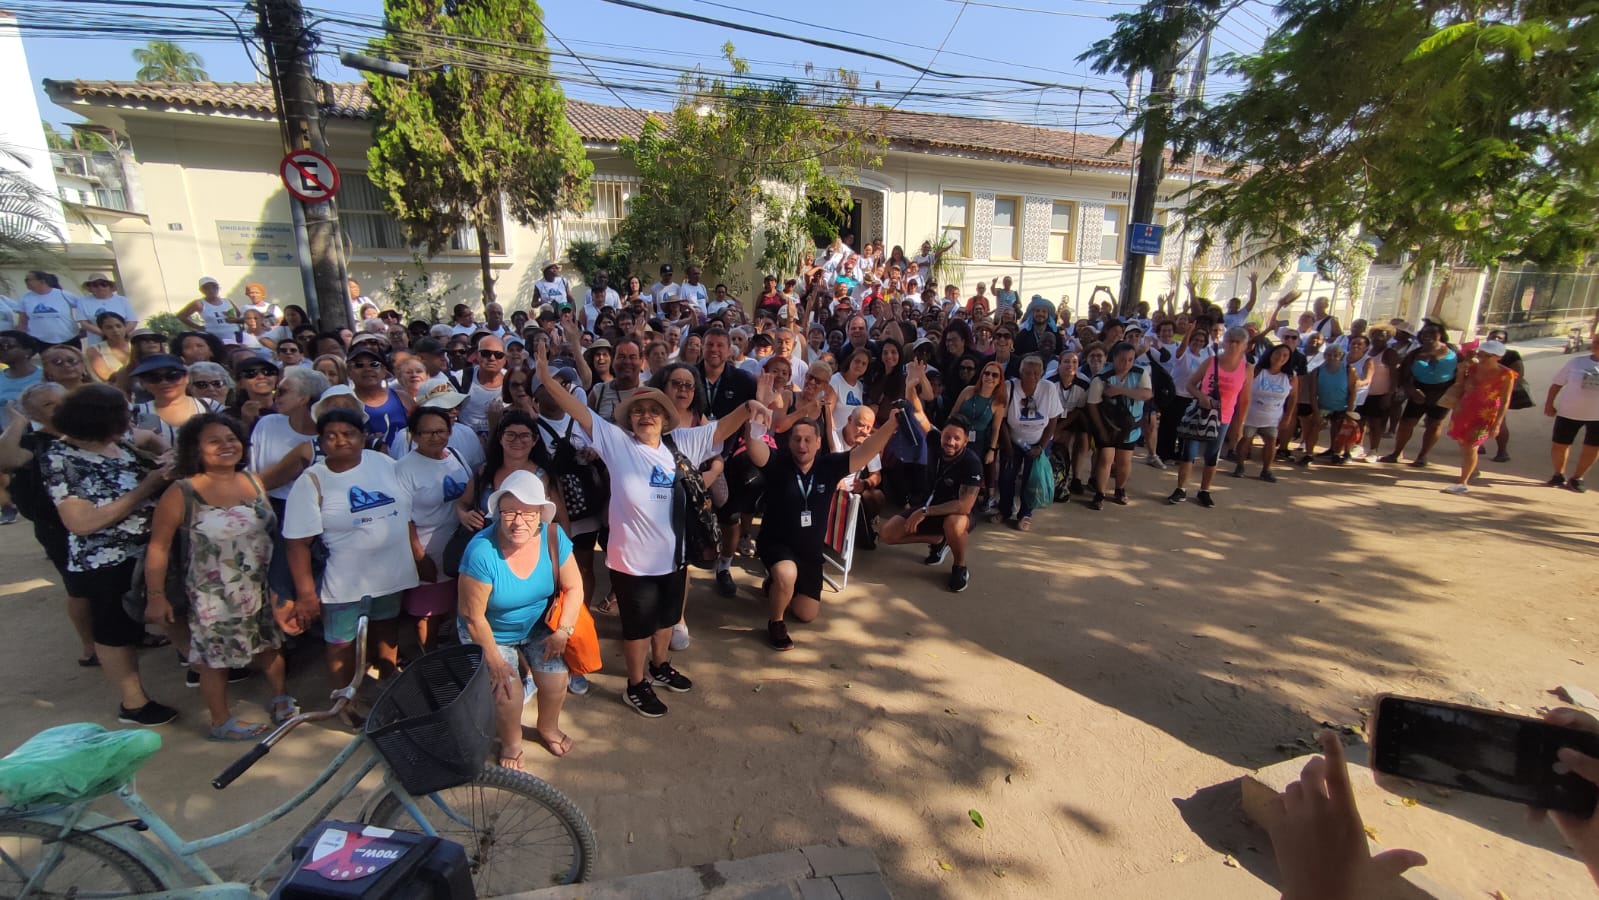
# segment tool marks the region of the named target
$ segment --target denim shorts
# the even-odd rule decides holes
[[[364,605],[370,622],[388,621],[400,616],[403,591],[373,597],[368,605],[358,601],[354,602],[322,605],[322,624],[324,639],[329,644],[344,645],[355,640],[358,621]]]
[[[553,630],[541,619],[534,627],[531,634],[519,643],[513,644],[497,644],[496,648],[507,663],[515,669],[518,665],[518,654],[523,657],[532,672],[550,674],[564,674],[569,671],[560,655],[545,661],[543,645],[545,640],[553,634]],[[473,643],[473,640],[463,624],[458,621],[458,634],[462,643]]]

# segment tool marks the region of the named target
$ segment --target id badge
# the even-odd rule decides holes
[[[805,510],[800,515],[799,523],[801,528],[807,528],[812,527],[812,514],[809,510]]]

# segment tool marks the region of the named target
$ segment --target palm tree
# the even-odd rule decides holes
[[[53,254],[66,239],[57,223],[59,219],[57,199],[38,186],[28,175],[29,158],[16,148],[0,143],[0,268],[22,267]]]
[[[139,81],[165,81],[196,82],[209,80],[202,57],[186,50],[177,43],[161,40],[152,40],[145,47],[132,50],[133,59],[141,65],[135,77]]]

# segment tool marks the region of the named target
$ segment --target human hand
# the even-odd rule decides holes
[[[1562,812],[1550,812],[1550,817],[1570,847],[1588,867],[1591,874],[1599,883],[1599,815],[1584,817]],[[1591,782],[1599,783],[1599,760],[1571,748],[1561,748],[1557,753],[1559,761],[1579,776]],[[1599,732],[1599,720],[1590,714],[1569,708],[1557,708],[1544,715],[1544,721],[1559,726]]]
[[[1556,417],[1557,413],[1553,403],[1546,403],[1543,410],[1545,416],[1551,418]]]
[[[925,509],[915,509],[907,516],[906,523],[906,527],[907,533],[915,533],[922,522],[926,517]]]
[[[1283,794],[1272,801],[1275,815],[1269,831],[1282,877],[1284,900],[1353,900],[1385,894],[1387,886],[1398,880],[1404,871],[1426,863],[1425,857],[1413,850],[1395,849],[1372,856],[1363,823],[1356,805],[1341,742],[1335,733],[1324,730],[1318,737],[1325,755],[1311,758],[1298,780],[1288,785]]]
[[[600,458],[597,452],[592,446],[585,446],[576,450],[576,458],[579,463],[586,465],[591,465]]]
[[[1043,454],[1044,448],[1044,443],[1038,443],[1027,452],[1027,458],[1031,460],[1036,460]]]
[[[433,583],[438,581],[438,570],[437,565],[431,557],[425,554],[416,561],[416,569],[420,580],[425,583]]]
[[[145,615],[145,622],[153,624],[172,624],[175,620],[175,612],[170,602],[163,593],[148,593]]]
[[[484,658],[488,665],[490,682],[496,699],[509,700],[516,699],[521,692],[521,684],[515,667],[505,662],[499,652],[491,647],[491,652],[485,653]]]
[[[486,522],[482,512],[474,508],[464,508],[457,505],[457,520],[460,525],[474,531],[481,530]]]
[[[302,631],[306,630],[321,617],[321,602],[319,596],[313,594],[308,597],[297,598],[294,604],[294,613]]]
[[[1260,278],[1259,272],[1251,272],[1248,276],[1248,280],[1252,287],[1258,286]]]
[[[564,631],[556,630],[543,642],[543,659],[547,661],[561,657],[567,645],[569,637]]]
[[[548,343],[543,341],[534,341],[533,356],[539,376],[541,381],[549,381],[548,374],[549,354]]]
[[[1298,290],[1290,290],[1279,299],[1278,304],[1279,307],[1284,307],[1290,304],[1302,296],[1302,292]]]

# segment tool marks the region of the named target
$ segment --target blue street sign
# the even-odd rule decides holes
[[[1146,255],[1159,255],[1162,251],[1162,242],[1164,226],[1144,223],[1133,223],[1130,227],[1128,242],[1128,251],[1133,254]]]

